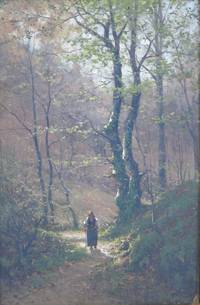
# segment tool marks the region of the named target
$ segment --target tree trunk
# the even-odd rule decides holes
[[[38,133],[37,116],[37,110],[35,96],[35,86],[34,73],[31,58],[29,54],[29,64],[31,79],[31,84],[32,100],[31,98],[32,103],[33,121],[34,126],[33,129],[33,136],[32,134],[35,149],[37,165],[37,173],[39,178],[39,182],[42,195],[43,206],[44,210],[44,224],[46,225],[48,222],[48,208],[46,192],[45,188],[45,184],[43,176],[43,166],[42,157],[39,145]]]
[[[45,138],[46,156],[47,156],[48,164],[49,171],[48,172],[49,175],[48,184],[47,198],[48,206],[50,207],[51,215],[51,219],[53,223],[54,221],[54,207],[52,198],[52,194],[53,176],[53,168],[50,150],[49,141],[49,127],[50,129],[49,115],[51,104],[51,91],[50,84],[48,81],[48,101],[47,110],[45,110],[46,129]]]
[[[126,162],[127,168],[128,169],[130,173],[129,186],[129,191],[128,195],[129,199],[129,204],[134,208],[139,208],[141,205],[141,197],[142,193],[140,183],[141,177],[139,171],[139,167],[133,156],[133,147],[132,142],[134,125],[135,125],[138,113],[141,93],[139,93],[132,96],[132,100],[131,107],[128,114],[125,124],[124,148],[124,158]]]
[[[193,147],[194,164],[194,175],[195,179],[199,180],[200,176],[200,157],[199,159],[200,153],[200,144],[199,137],[198,133],[197,136],[194,131],[191,136],[191,132],[190,134],[192,139]],[[197,133],[199,132],[198,130]]]
[[[127,22],[122,26],[121,30],[117,33],[115,14],[114,1],[108,0],[109,16],[106,24],[103,24],[103,36],[96,30],[96,24],[94,28],[93,28],[87,24],[85,16],[91,17],[91,13],[86,9],[82,7],[82,14],[80,11],[80,7],[78,7],[77,12],[80,18],[74,17],[77,24],[85,29],[93,36],[94,36],[104,43],[105,47],[109,49],[110,54],[112,55],[113,71],[114,81],[113,104],[112,114],[111,115],[108,124],[104,128],[104,132],[103,134],[110,144],[113,155],[113,159],[112,163],[115,171],[115,175],[118,186],[118,189],[116,198],[116,202],[119,208],[119,220],[126,215],[124,214],[128,203],[129,181],[129,177],[126,170],[126,166],[125,161],[123,157],[123,149],[119,133],[119,121],[121,109],[122,101],[123,100],[122,91],[123,86],[122,81],[122,71],[120,53],[120,48],[121,36],[125,29],[127,24]],[[110,35],[113,37],[110,40]],[[102,21],[100,23],[102,26]],[[98,21],[98,19],[94,18]]]
[[[121,142],[119,135],[118,124],[119,126],[119,118],[121,109],[122,99],[122,91],[121,93],[122,85],[122,79],[121,62],[119,54],[119,44],[120,43],[116,44],[116,49],[114,54],[113,65],[114,82],[115,88],[113,94],[113,110],[109,120],[109,123],[105,126],[104,131],[110,144],[113,155],[113,159],[112,163],[115,171],[115,175],[118,185],[118,189],[116,197],[116,202],[119,209],[120,213],[119,217],[121,217],[124,213],[127,202],[129,186],[129,179],[126,172],[125,163],[123,157],[123,150]]]
[[[141,177],[139,172],[139,168],[138,164],[134,158],[134,150],[132,141],[133,135],[134,126],[135,126],[139,110],[141,93],[140,88],[141,83],[140,76],[140,68],[137,63],[136,56],[137,43],[138,9],[138,1],[135,1],[132,7],[129,8],[129,23],[131,39],[130,49],[129,51],[130,63],[132,71],[133,83],[136,91],[132,96],[131,103],[125,123],[124,147],[124,157],[126,164],[126,166],[130,174],[129,185],[129,195],[128,193],[129,200],[129,204],[133,207],[137,208],[141,207],[141,197],[142,193],[141,188]]]
[[[165,130],[164,111],[164,107],[163,88],[163,77],[158,75],[156,83],[158,95],[158,113],[159,121],[158,125],[159,131],[159,179],[160,189],[163,190],[166,188],[167,179],[166,176],[166,154],[165,135]]]
[[[164,109],[164,105],[163,82],[163,70],[162,63],[163,41],[163,32],[162,34],[163,27],[163,23],[162,4],[161,0],[159,0],[157,6],[156,4],[155,13],[155,42],[156,64],[156,84],[158,99],[158,114],[159,122],[158,126],[159,130],[159,143],[158,147],[159,151],[159,179],[160,189],[163,190],[166,188],[167,181],[166,172],[166,153],[165,136],[165,132]]]
[[[63,181],[61,177],[60,175],[60,177],[61,185],[62,185],[66,198],[66,203],[71,216],[72,222],[72,226],[74,229],[78,229],[79,225],[78,219],[76,214],[74,210],[71,206],[70,199],[69,191],[66,186],[65,186]]]
[[[59,172],[55,165],[54,163],[54,168],[60,182],[60,184],[62,188],[66,198],[66,204],[72,220],[72,225],[74,229],[75,227],[75,229],[79,227],[79,224],[78,219],[74,210],[71,205],[70,200],[70,192],[68,188],[65,184],[61,174],[62,168]]]

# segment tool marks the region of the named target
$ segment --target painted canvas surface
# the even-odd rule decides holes
[[[199,137],[199,9],[198,0],[0,0],[0,216],[0,273],[1,305],[190,305],[199,304],[199,214],[198,209],[200,164]]]

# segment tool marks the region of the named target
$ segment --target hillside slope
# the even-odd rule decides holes
[[[102,280],[108,282],[110,277],[110,283],[109,290],[118,294],[120,298],[126,298],[128,304],[191,304],[194,297],[198,291],[198,220],[198,197],[198,185],[192,181],[177,187],[172,190],[164,194],[162,198],[155,206],[155,224],[152,224],[152,212],[151,207],[147,207],[143,212],[132,220],[133,224],[128,236],[119,237],[117,241],[119,245],[117,262],[121,264],[115,264],[112,271],[106,272],[101,276]],[[123,274],[123,284],[121,281],[122,276],[120,276],[119,283],[114,282],[113,288],[113,280],[110,274],[118,274]],[[100,286],[104,285],[101,282]]]
[[[82,184],[74,184],[70,186],[71,193],[70,194],[71,207],[72,207],[77,217],[78,221],[81,226],[88,213],[89,210],[93,210],[97,218],[98,218],[100,227],[104,227],[107,224],[113,221],[117,214],[117,207],[114,200],[114,195],[105,191],[100,188],[96,186],[93,187],[86,184]],[[67,210],[66,199],[62,193],[58,191],[55,196],[56,210],[55,208],[56,214],[56,222],[64,227],[70,224],[69,213]]]

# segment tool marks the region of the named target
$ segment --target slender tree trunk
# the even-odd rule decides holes
[[[164,111],[164,107],[163,88],[163,77],[158,75],[156,83],[158,96],[158,113],[159,121],[158,125],[159,131],[159,182],[161,190],[164,190],[166,187],[167,182],[166,171],[166,157],[165,130]]]
[[[199,112],[196,118],[195,113],[196,106],[194,109],[194,105],[191,103],[193,99],[191,101],[188,92],[187,85],[187,81],[186,77],[183,77],[183,79],[179,81],[181,87],[183,92],[187,108],[187,115],[189,115],[189,119],[190,120],[186,119],[186,126],[188,130],[190,136],[192,140],[193,145],[194,165],[194,178],[200,179],[200,159],[199,157],[200,153],[200,143],[199,139],[200,123],[200,116]],[[174,45],[177,53],[177,57],[179,65],[179,68],[183,76],[185,75],[184,67],[182,61],[181,62],[181,57],[177,43],[174,40]],[[184,111],[184,108],[181,109]]]
[[[159,179],[160,189],[163,190],[166,188],[167,181],[166,168],[166,149],[165,140],[166,142],[165,133],[164,108],[164,104],[163,81],[163,70],[162,63],[163,41],[163,25],[162,4],[162,0],[159,0],[157,6],[156,4],[155,13],[155,42],[156,64],[156,84],[158,99],[157,101],[158,105],[158,114],[159,122],[158,126],[159,130],[159,143],[158,147],[159,153]]]
[[[4,190],[4,170],[3,157],[3,153],[2,142],[0,138],[0,169],[1,173],[0,176],[1,174],[0,179],[1,179],[0,183],[1,181],[0,186],[0,192],[3,192]]]
[[[181,83],[181,87],[182,87],[187,107],[188,115],[189,113],[190,120],[186,119],[186,126],[188,130],[190,136],[192,140],[193,145],[194,165],[194,175],[195,179],[199,178],[200,172],[200,157],[199,159],[200,151],[199,131],[200,125],[200,119],[199,114],[196,119],[195,117],[195,113],[191,103],[190,100],[187,88],[187,82],[185,77]],[[182,64],[180,60],[179,61],[180,69],[184,76],[184,69]]]
[[[52,220],[53,223],[54,221],[54,207],[52,198],[52,194],[53,176],[53,168],[50,150],[49,139],[49,131],[50,125],[49,116],[51,104],[52,99],[51,98],[51,91],[50,84],[48,81],[48,103],[47,108],[45,111],[46,128],[45,137],[45,141],[46,153],[48,162],[48,166],[49,170],[48,173],[49,175],[48,184],[47,199],[48,205],[50,208]]]
[[[52,194],[53,176],[53,167],[52,165],[50,152],[48,140],[48,128],[50,127],[47,127],[45,139],[46,147],[46,152],[48,161],[49,173],[48,189],[47,196],[48,205],[49,205],[51,213],[52,221],[54,221],[54,207],[52,198]],[[47,119],[46,117],[47,121],[49,121],[48,117]],[[48,123],[49,125],[49,122]]]
[[[32,103],[33,123],[34,127],[33,128],[33,132],[32,136],[34,144],[36,156],[37,166],[37,173],[39,178],[39,182],[42,195],[43,206],[44,210],[44,224],[48,224],[48,206],[46,193],[45,184],[43,176],[43,165],[41,151],[40,151],[38,135],[37,110],[35,95],[35,86],[34,73],[31,58],[29,54],[29,65],[31,78],[31,82],[32,100],[31,98]]]
[[[195,136],[194,131],[191,136],[193,145],[193,150],[194,166],[194,175],[195,179],[199,179],[200,177],[199,178],[200,172],[200,157],[199,159],[200,153],[200,146],[199,139],[198,135],[196,135]]]
[[[70,192],[66,185],[65,184],[61,174],[62,168],[59,172],[55,165],[54,163],[54,167],[56,172],[62,188],[66,198],[66,204],[72,220],[72,224],[73,228],[77,229],[79,226],[79,224],[77,216],[74,210],[71,205],[70,198]]]

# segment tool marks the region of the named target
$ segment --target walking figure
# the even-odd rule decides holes
[[[97,219],[92,211],[90,211],[85,221],[84,222],[84,228],[86,233],[87,241],[87,246],[91,248],[89,249],[92,250],[94,246],[95,250],[97,246],[98,234],[98,226]]]

